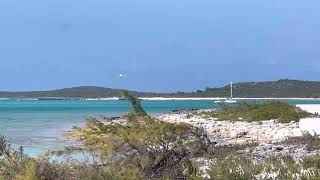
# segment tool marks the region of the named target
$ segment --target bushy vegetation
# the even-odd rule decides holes
[[[48,157],[40,157],[36,159],[26,156],[23,152],[22,148],[15,150],[8,144],[4,138],[0,138],[0,180],[39,180],[46,179],[50,180],[71,179],[75,177],[75,172],[77,171],[76,166],[72,166],[67,163],[58,163],[53,161],[49,161]]]
[[[147,114],[143,108],[142,109],[141,103],[139,99],[129,94],[128,91],[124,91],[123,94],[123,95],[125,98],[126,99],[131,103],[134,115],[139,116],[147,116]]]
[[[256,143],[250,143],[248,144],[233,144],[221,146],[213,147],[215,148],[211,151],[210,152],[209,157],[213,159],[220,159],[218,160],[224,159],[230,156],[237,156],[239,155],[239,151],[243,151],[249,148],[255,147],[259,145]]]
[[[280,143],[283,143],[281,144],[294,145],[304,145],[306,149],[307,150],[309,151],[320,150],[320,140],[319,136],[315,135],[312,135],[308,133],[306,133],[302,136],[298,137],[291,137]]]
[[[220,109],[207,112],[202,112],[199,114],[207,117],[211,117],[216,118],[219,120],[228,120],[237,121],[241,120],[250,122],[276,119],[282,123],[288,123],[292,121],[298,121],[302,118],[313,116],[313,114],[306,112],[295,106],[284,103],[278,102],[273,102],[269,103],[256,105],[254,104],[241,104],[237,106],[228,107],[224,107]]]
[[[318,156],[314,156],[305,158],[298,161],[294,160],[292,156],[277,156],[267,157],[260,159],[254,159],[247,156],[234,156],[224,159],[220,160],[212,164],[208,172],[209,176],[213,179],[218,180],[237,180],[260,179],[264,180],[269,179],[295,179],[308,180],[313,179],[315,180],[320,178],[320,167],[319,169],[320,160]]]
[[[101,162],[109,167],[113,167],[112,164],[116,164],[119,167],[123,168],[124,175],[136,179],[142,179],[191,178],[195,178],[199,176],[197,168],[191,159],[202,156],[210,150],[212,144],[203,129],[193,127],[187,124],[172,124],[159,121],[146,115],[142,117],[141,108],[136,99],[128,98],[132,102],[133,107],[138,106],[133,113],[130,113],[129,118],[120,120],[110,120],[106,122],[101,122],[96,119],[89,119],[85,127],[75,131],[74,137],[78,139],[83,143],[85,151],[98,153]],[[116,170],[114,178],[121,177]],[[132,172],[132,174],[127,174],[127,172]]]

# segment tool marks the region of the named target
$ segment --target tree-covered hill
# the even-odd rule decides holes
[[[280,97],[287,98],[294,97],[307,98],[311,98],[320,97],[320,82],[312,81],[308,81],[292,80],[285,79],[277,81],[257,82],[250,82],[238,83],[234,84],[233,88],[234,96],[237,97],[273,97],[275,98]],[[220,88],[207,88],[206,91],[200,92],[199,91],[198,95],[205,96],[216,96],[218,97],[229,96],[230,92],[230,85]]]
[[[286,79],[277,81],[257,82],[248,82],[238,83],[234,84],[234,97],[248,97],[255,98],[264,97],[277,98],[281,97],[285,98],[294,97],[305,98],[320,97],[320,82],[313,81],[309,81],[291,80]],[[0,98],[46,98],[50,97],[59,98],[100,98],[117,97],[121,97],[123,90],[121,89],[114,89],[101,87],[89,86],[80,86],[82,87],[77,87],[48,91],[41,91],[19,92],[0,92]],[[209,87],[204,90],[200,90],[193,92],[162,93],[141,92],[133,91],[129,91],[129,93],[135,96],[142,97],[230,97],[230,85],[223,86],[225,87],[209,88]]]
[[[104,88],[105,87],[88,86],[81,86],[79,87],[67,88],[49,91],[36,91],[14,92],[0,92],[0,97],[3,98],[56,98],[92,98],[117,97],[121,97],[121,93],[124,91],[120,89]],[[132,91],[129,92],[135,95],[140,94],[145,94]]]

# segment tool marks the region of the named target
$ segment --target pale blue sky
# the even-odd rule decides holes
[[[320,70],[320,0],[314,0],[154,0],[1,0],[0,5],[0,90],[42,90],[83,85],[94,85],[107,87],[124,88],[143,91],[189,91],[203,88],[207,86],[219,86],[229,82],[271,80],[286,78],[314,80],[320,80],[319,74]],[[125,74],[127,77],[120,77],[119,74]]]

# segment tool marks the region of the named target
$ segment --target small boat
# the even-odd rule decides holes
[[[223,102],[231,104],[236,103],[238,102],[234,99],[233,98],[233,84],[231,81],[230,86],[230,98],[227,99]]]
[[[238,102],[234,99],[233,98],[233,84],[231,81],[230,90],[230,98],[224,99],[220,99],[213,102],[216,103],[222,103],[233,104]]]
[[[229,98],[231,99],[227,99],[223,102],[231,104],[233,103],[237,103],[237,101],[233,99]]]

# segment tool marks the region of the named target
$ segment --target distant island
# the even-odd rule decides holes
[[[234,97],[243,98],[320,98],[320,81],[306,81],[296,80],[282,79],[277,81],[255,82],[247,82],[237,83],[233,85]],[[116,89],[92,86],[79,86],[81,87],[66,88],[57,90],[45,91],[32,91],[8,92],[0,91],[0,98],[34,98],[51,99],[68,98],[72,99],[103,98],[122,97],[123,89]],[[208,87],[203,90],[198,90],[194,92],[161,93],[129,91],[129,93],[137,97],[163,97],[168,98],[173,97],[182,98],[191,97],[195,98],[200,97],[230,97],[230,84],[223,87]]]

